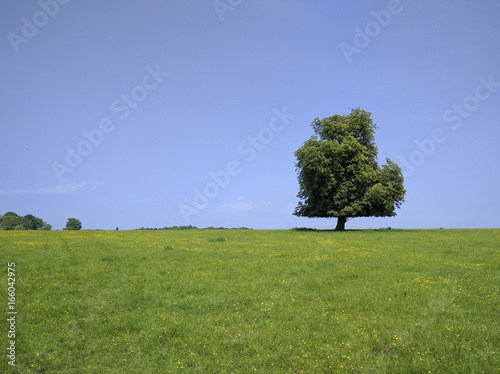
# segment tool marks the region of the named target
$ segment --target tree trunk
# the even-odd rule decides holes
[[[347,220],[347,217],[338,217],[337,225],[336,226],[335,231],[344,231],[345,229],[345,224]]]

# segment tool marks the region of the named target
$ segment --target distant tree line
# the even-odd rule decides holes
[[[52,226],[43,221],[42,219],[29,214],[25,216],[20,216],[13,212],[8,212],[1,216],[0,214],[0,230],[52,230]],[[201,228],[191,225],[187,226],[176,226],[160,228],[146,228],[142,227],[137,230],[198,230]],[[66,225],[62,230],[82,230],[82,224],[80,220],[75,218],[68,218]],[[223,227],[208,227],[205,229],[230,229]],[[250,229],[246,227],[239,227],[236,229]],[[119,230],[118,226],[115,230]]]
[[[137,230],[196,230],[201,229],[195,226],[190,225],[188,226],[176,226],[160,228],[146,228],[142,227]],[[215,228],[217,227],[208,227],[204,229],[228,229],[230,228],[221,227]],[[247,227],[239,227],[236,229],[250,229]]]
[[[20,216],[13,212],[7,212],[4,216],[0,216],[0,230],[52,230],[52,225],[48,224],[41,219],[30,214],[24,216]]]
[[[199,229],[195,226],[190,225],[188,226],[176,226],[160,228],[148,228],[142,227],[137,230],[182,230]]]

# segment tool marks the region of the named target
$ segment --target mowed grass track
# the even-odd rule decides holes
[[[285,373],[491,373],[499,371],[500,319],[500,230],[414,230],[326,232],[224,230],[192,230],[188,231],[108,231],[0,232],[0,294],[3,314],[0,326],[1,348],[7,351],[7,263],[16,262],[16,368],[9,367],[6,355],[2,354],[0,371],[7,373]]]

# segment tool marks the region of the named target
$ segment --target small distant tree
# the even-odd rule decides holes
[[[75,218],[68,218],[68,220],[64,229],[65,230],[81,230],[82,228],[82,226],[81,221]]]
[[[43,223],[42,227],[37,230],[44,230],[48,231],[52,230],[52,226],[51,225],[44,222]]]

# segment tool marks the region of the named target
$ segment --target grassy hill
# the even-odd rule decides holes
[[[0,326],[1,342],[8,349],[8,263],[15,263],[16,367],[10,366],[4,354],[0,361],[0,373],[251,373],[490,373],[499,371],[500,321],[500,230],[426,230],[354,231],[350,232],[227,230],[143,231],[28,231],[0,232],[0,297],[4,306]]]

